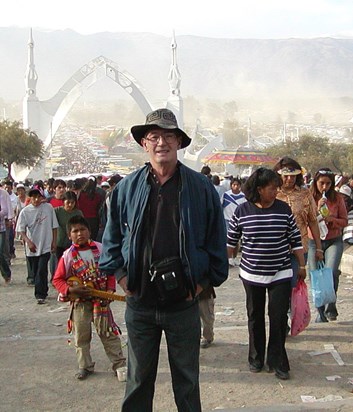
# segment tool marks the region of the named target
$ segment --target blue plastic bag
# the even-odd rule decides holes
[[[323,262],[319,261],[317,264],[317,270],[310,270],[311,286],[313,301],[316,308],[323,306],[327,304],[336,302],[336,295],[334,290],[333,277],[333,273],[331,268],[324,267]]]

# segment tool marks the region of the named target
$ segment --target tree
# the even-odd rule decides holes
[[[296,160],[304,167],[308,170],[314,172],[321,167],[332,167],[332,163],[330,157],[330,147],[327,138],[315,136],[308,134],[304,134],[296,141],[291,141],[289,140],[284,143],[271,147],[268,151],[271,156],[279,158],[286,156],[290,157]]]
[[[0,123],[0,162],[7,170],[8,175],[7,178],[13,180],[11,173],[12,165],[15,163],[22,166],[30,167],[35,165],[44,155],[43,143],[34,132],[27,129],[23,129],[19,121],[9,122],[11,121],[5,120]]]
[[[353,145],[349,144],[339,144],[331,143],[330,145],[328,138],[315,136],[308,134],[304,134],[296,142],[288,141],[272,147],[268,149],[269,154],[274,157],[280,158],[286,156],[293,158],[301,164],[304,168],[313,173],[323,167],[329,167],[335,172],[352,174],[353,158]]]

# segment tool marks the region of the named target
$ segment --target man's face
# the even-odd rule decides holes
[[[62,199],[65,193],[66,187],[60,184],[55,188],[55,195],[56,199]]]
[[[70,213],[71,212],[75,209],[76,204],[75,200],[70,199],[66,199],[65,201],[64,199],[64,206],[63,204],[65,211],[66,211]]]
[[[74,224],[76,225],[72,225],[69,235],[69,239],[75,244],[82,246],[88,243],[88,242],[90,238],[90,233],[89,229],[85,226],[81,224]]]
[[[8,193],[9,194],[11,195],[12,193],[12,187],[13,186],[6,184],[5,183],[4,188]]]
[[[150,160],[152,164],[159,165],[165,165],[172,164],[176,163],[177,159],[177,151],[180,147],[181,143],[181,137],[177,137],[176,133],[172,131],[165,129],[161,129],[157,128],[149,131],[142,140],[142,144],[145,151],[149,153]]]
[[[35,207],[37,207],[42,203],[43,197],[38,193],[34,194],[30,197],[31,204]]]
[[[23,197],[25,194],[25,189],[21,187],[22,188],[17,188],[17,195],[21,197]]]

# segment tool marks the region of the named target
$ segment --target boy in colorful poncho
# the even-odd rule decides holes
[[[72,243],[71,247],[65,251],[58,264],[53,281],[53,285],[60,292],[59,300],[64,301],[71,300],[71,309],[68,324],[68,332],[74,331],[76,352],[79,368],[75,378],[82,380],[94,372],[94,365],[90,352],[90,345],[92,332],[91,323],[93,322],[109,359],[112,363],[112,368],[120,381],[125,381],[126,360],[123,354],[119,337],[120,329],[114,321],[109,305],[109,301],[103,300],[91,296],[89,287],[84,286],[88,283],[96,289],[113,293],[115,289],[115,279],[113,275],[106,276],[98,270],[98,261],[101,251],[101,244],[90,240],[89,224],[81,215],[70,218],[67,225],[68,235]],[[70,286],[68,279],[74,275],[81,284]]]

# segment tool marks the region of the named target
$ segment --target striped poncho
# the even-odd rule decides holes
[[[274,283],[288,281],[292,276],[292,272],[290,260],[290,250],[302,249],[301,237],[291,210],[289,206],[284,202],[276,199],[270,208],[260,208],[250,202],[244,203],[237,208],[230,222],[228,231],[227,242],[227,246],[234,248],[242,238],[242,255],[240,267],[240,277],[245,281],[252,284],[260,286],[264,286]]]

